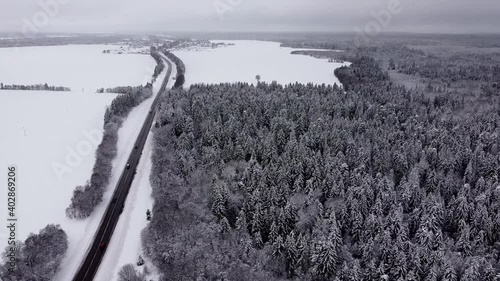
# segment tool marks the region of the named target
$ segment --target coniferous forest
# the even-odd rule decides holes
[[[401,280],[471,281],[476,280],[500,280],[500,209],[499,156],[500,112],[498,92],[490,87],[481,93],[466,96],[454,91],[429,87],[407,87],[393,82],[383,63],[372,56],[359,53],[347,58],[353,65],[337,69],[336,74],[344,86],[262,83],[251,85],[246,84],[194,85],[188,90],[171,90],[163,96],[154,130],[153,169],[151,179],[155,203],[151,221],[142,236],[144,251],[163,274],[163,280]]]

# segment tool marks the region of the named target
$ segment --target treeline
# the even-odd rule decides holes
[[[39,34],[33,34],[14,33],[10,34],[5,34],[13,39],[0,39],[0,48],[26,47],[53,46],[76,45],[96,45],[115,44],[119,44],[131,39],[129,35],[108,35],[104,36],[100,35],[92,35],[62,36],[51,37],[43,36],[39,36]],[[138,36],[132,40],[140,40],[142,39]]]
[[[0,90],[21,90],[42,91],[63,91],[68,92],[66,91],[71,91],[71,89],[67,87],[57,86],[49,86],[46,82],[45,84],[27,85],[18,85],[14,84],[10,85],[5,85],[2,83],[0,83]]]
[[[280,44],[281,47],[297,48],[301,49],[318,49],[333,50],[337,50],[341,48],[343,49],[347,46],[344,46],[346,45],[339,42],[322,42],[306,40],[307,41],[297,40],[288,40]]]
[[[358,48],[353,43],[353,36],[347,37],[340,35],[333,36],[311,35],[311,40],[300,39],[290,40],[282,40],[282,46],[310,48],[331,48],[344,50],[344,52],[299,51],[294,53],[303,53],[318,57],[327,57],[334,60],[352,61],[353,57],[365,56],[376,60],[382,69],[389,72],[394,82],[406,85],[410,87],[429,87],[430,92],[439,91],[451,91],[458,90],[460,94],[473,95],[480,93],[486,98],[495,95],[500,88],[500,53],[495,51],[500,45],[499,37],[490,35],[473,35],[469,36],[457,35],[426,35],[382,34]],[[403,75],[392,75],[396,73]]]
[[[76,187],[73,194],[70,205],[66,210],[66,214],[69,218],[76,219],[84,219],[90,216],[97,205],[102,202],[103,195],[110,181],[112,174],[112,163],[117,154],[117,150],[118,132],[124,121],[132,109],[148,98],[152,96],[152,88],[140,86],[138,87],[131,87],[129,91],[124,94],[117,96],[106,110],[104,118],[104,127],[103,138],[96,151],[96,160],[90,180],[85,185]]]
[[[337,54],[331,54],[336,57],[349,61],[357,56],[365,56],[376,60],[383,70],[403,74],[413,79],[417,78],[430,87],[431,91],[438,89],[442,91],[462,90],[462,94],[473,95],[478,91],[487,98],[496,94],[500,88],[500,54],[478,47],[450,46],[448,52],[442,51],[439,46],[416,42],[413,44],[422,44],[419,48],[396,42],[390,41]]]
[[[358,91],[362,90],[366,91],[370,89],[375,92],[379,87],[381,83],[389,81],[389,76],[387,72],[382,70],[377,62],[373,58],[366,56],[356,56],[350,58],[350,62],[356,66],[352,67],[343,66],[334,70],[335,75],[342,83],[346,91]]]
[[[3,263],[0,269],[0,279],[6,281],[51,281],[59,269],[62,261],[66,254],[68,246],[68,241],[66,233],[61,229],[59,225],[48,225],[37,234],[30,234],[24,242],[17,240],[15,245],[8,246],[3,254]],[[11,258],[11,251],[10,247],[14,248],[15,257]],[[13,271],[9,270],[13,267]]]
[[[163,53],[175,64],[177,68],[177,72],[176,81],[173,87],[174,88],[180,88],[184,85],[185,79],[185,73],[186,69],[184,64],[182,60],[170,52],[165,49],[163,49]]]
[[[299,48],[323,49],[330,49],[334,50],[338,48],[338,46],[336,43],[326,42],[321,42],[301,41],[293,41],[289,42],[286,42],[281,44],[282,47]]]
[[[387,44],[377,47],[367,47],[359,51],[375,57],[385,58],[389,57],[390,68],[409,75],[416,75],[425,78],[435,79],[447,83],[451,83],[461,81],[500,82],[500,62],[491,59],[491,54],[481,54],[481,49],[476,49],[478,54],[473,54],[473,50],[469,53],[458,54],[447,56],[441,56],[410,47],[403,44]]]
[[[155,46],[151,46],[150,54],[155,60],[157,64],[154,71],[153,77],[154,81],[160,74],[163,70],[164,70],[165,66],[163,59]]]
[[[331,50],[333,51],[315,50],[298,50],[290,52],[293,55],[306,55],[321,59],[326,58],[328,59],[328,62],[343,63],[345,62],[341,59],[335,58],[332,57],[338,57],[338,54],[343,52]]]
[[[98,89],[97,93],[105,93],[103,92],[109,93],[126,94],[134,91],[135,87],[136,88],[138,87],[126,86],[119,86],[117,87],[111,88],[107,88],[105,91],[104,88],[102,88]],[[152,87],[151,83],[149,83],[144,87],[146,88],[150,88]]]
[[[484,103],[481,97],[470,97],[466,103],[461,95],[448,90],[428,96],[423,89],[409,89],[393,84],[377,60],[360,55],[351,67],[336,71],[345,89],[332,86],[260,84],[256,87],[246,84],[194,85],[188,90],[171,90],[162,98],[154,133],[153,167],[151,179],[155,201],[151,223],[143,233],[144,251],[164,275],[162,280],[421,280],[455,281],[496,280],[500,273],[498,258],[500,254],[500,200],[499,181],[500,105],[497,94]]]

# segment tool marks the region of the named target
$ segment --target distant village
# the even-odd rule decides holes
[[[221,47],[233,46],[235,44],[231,43],[218,42],[216,43],[211,42],[208,40],[189,40],[183,39],[185,40],[181,40],[169,41],[165,42],[162,47],[169,50],[173,51],[174,50],[198,50],[204,48],[210,48],[215,49]]]

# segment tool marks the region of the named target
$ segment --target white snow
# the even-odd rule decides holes
[[[118,272],[125,264],[133,264],[135,267],[139,256],[142,252],[140,235],[142,230],[147,226],[146,211],[148,209],[152,210],[153,205],[152,188],[149,181],[152,165],[151,161],[152,147],[152,133],[150,133],[146,142],[140,162],[137,168],[137,172],[126,200],[124,210],[119,220],[110,243],[107,248],[106,252],[95,278],[96,281],[107,281],[118,280]],[[156,94],[167,72],[167,66],[164,71],[158,78],[154,86]],[[147,264],[148,268],[154,273],[146,280],[156,280],[152,265]],[[176,81],[171,78],[167,85],[167,89],[171,87]],[[176,73],[175,67],[173,67],[171,77],[175,77]],[[144,266],[136,268],[142,270]]]
[[[60,224],[69,236],[70,246],[74,247],[75,238],[84,234],[85,223],[71,222],[65,215],[65,210],[69,205],[74,188],[89,179],[95,160],[94,153],[102,137],[103,116],[106,108],[116,96],[115,94],[96,94],[64,92],[5,91],[0,91],[0,130],[2,134],[0,141],[0,180],[6,182],[7,165],[16,165],[18,170],[17,216],[18,218],[17,239],[24,241],[31,232],[37,233],[48,224]],[[52,166],[57,163],[66,167],[66,171],[60,170],[59,177]],[[6,221],[6,212],[0,212],[2,221]],[[0,245],[7,246],[5,240],[1,239]],[[6,234],[4,228],[0,228],[0,234]],[[73,157],[69,157],[69,151],[73,151]],[[6,201],[1,204],[6,210]]]
[[[93,93],[100,88],[107,88],[119,86],[132,86],[143,85],[150,80],[156,62],[148,55],[130,54],[103,54],[102,50],[118,50],[121,45],[69,45],[65,46],[26,47],[12,48],[0,48],[0,82],[7,84],[42,84],[46,83],[52,86],[62,86],[69,87],[76,92],[89,92]]]
[[[182,60],[186,66],[186,80],[185,87],[198,83],[245,82],[256,84],[256,75],[261,75],[261,81],[271,82],[275,81],[282,84],[299,82],[303,83],[328,84],[340,83],[334,74],[334,69],[349,63],[331,63],[324,59],[319,59],[303,55],[292,55],[291,52],[296,49],[285,47],[280,47],[280,43],[259,41],[231,40],[223,41],[210,41],[214,43],[222,42],[235,45],[212,49],[208,48],[193,50],[179,50],[172,52]]]

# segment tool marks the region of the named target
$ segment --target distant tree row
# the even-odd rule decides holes
[[[481,54],[479,50],[477,54],[473,54],[469,53],[461,55],[456,55],[448,57],[440,56],[417,49],[409,47],[403,44],[387,44],[382,46],[361,48],[357,51],[370,56],[389,61],[389,69],[394,70],[409,75],[415,75],[420,77],[438,80],[449,84],[461,81],[477,81],[497,83],[500,82],[500,62],[497,60],[492,60],[490,54]]]
[[[316,49],[337,50],[342,48],[343,50],[346,46],[337,42],[324,42],[312,41],[308,40],[304,41],[298,40],[300,41],[288,41],[281,43],[281,47],[299,48]]]
[[[27,85],[14,85],[16,84],[9,85],[5,85],[2,83],[0,83],[0,90],[21,90],[42,91],[71,91],[71,89],[66,87],[58,86],[49,86],[46,82],[45,84]]]
[[[102,88],[97,91],[99,93],[105,93],[103,92],[109,93],[126,94],[132,92],[133,92],[136,87],[128,86],[118,86],[118,87],[103,89],[105,88]],[[143,87],[147,88],[152,88],[151,83],[149,83],[145,86]]]
[[[68,241],[66,233],[61,229],[59,225],[48,225],[37,234],[30,234],[24,242],[20,241],[16,241],[15,250],[15,268],[13,272],[9,271],[11,261],[8,255],[11,252],[8,246],[2,256],[4,261],[0,269],[0,279],[6,281],[51,281],[59,269],[62,261],[66,254],[68,246]]]
[[[105,36],[90,34],[72,36],[32,36],[33,34],[28,35],[19,33],[12,34],[13,39],[0,39],[0,48],[13,47],[24,47],[33,46],[33,47],[48,46],[81,45],[94,45],[117,44],[123,44],[124,41],[130,40],[130,35],[107,35]],[[138,37],[132,40],[140,41],[142,39]]]
[[[102,202],[102,198],[105,191],[109,184],[112,174],[112,163],[117,154],[118,131],[124,121],[133,108],[140,104],[146,99],[152,96],[152,88],[140,86],[138,87],[131,87],[127,93],[117,96],[106,110],[104,118],[104,129],[103,138],[96,151],[96,160],[90,180],[85,185],[76,187],[73,194],[70,205],[66,210],[66,214],[69,218],[76,219],[84,219],[90,216],[97,205]]]
[[[427,87],[428,92],[436,92],[457,91],[459,96],[468,96],[480,93],[487,98],[494,95],[500,88],[500,53],[484,51],[480,48],[469,47],[462,52],[463,46],[457,51],[442,54],[438,47],[433,46],[433,43],[418,42],[414,44],[422,44],[430,50],[426,52],[417,48],[393,41],[384,43],[376,44],[342,52],[323,52],[324,56],[334,59],[353,62],[359,62],[360,58],[369,59],[381,67],[382,71],[388,76],[392,73],[402,74],[403,80],[419,81]],[[310,51],[299,51],[316,57],[319,52]],[[500,47],[500,41],[495,44]],[[395,82],[401,82],[399,78]],[[421,86],[418,82],[416,86]]]
[[[173,87],[174,88],[179,88],[183,86],[185,81],[185,76],[186,68],[182,60],[170,52],[163,48],[162,52],[175,64],[177,68],[177,72],[176,81]]]
[[[159,53],[156,47],[152,46],[151,47],[150,54],[155,60],[157,64],[154,71],[153,78],[154,79],[156,79],[164,69],[165,67],[165,65],[163,59]]]

